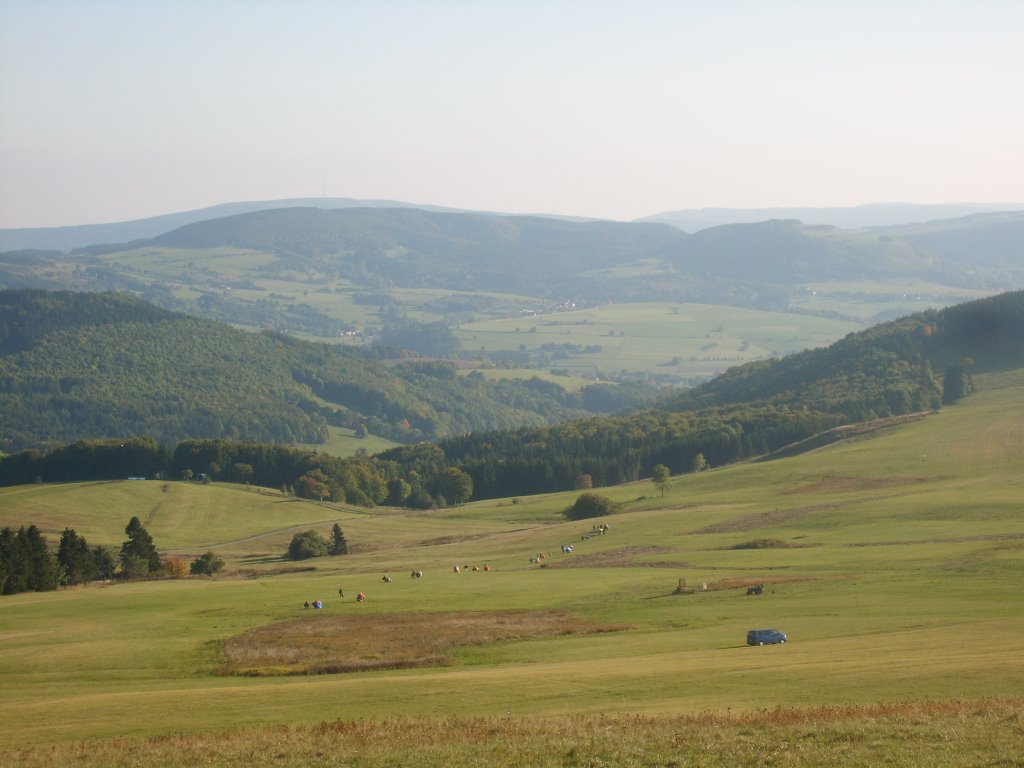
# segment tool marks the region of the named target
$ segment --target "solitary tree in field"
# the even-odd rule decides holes
[[[579,495],[575,503],[563,511],[564,516],[570,520],[579,520],[613,514],[619,510],[619,505],[610,499],[591,492],[587,492]]]
[[[223,569],[225,562],[216,556],[213,551],[208,551],[196,559],[190,564],[189,571],[191,575],[206,575],[211,576]]]
[[[288,558],[298,560],[322,556],[327,552],[328,542],[313,529],[294,535],[288,549]]]
[[[668,467],[663,464],[658,464],[653,468],[652,475],[652,481],[658,490],[662,498],[671,486],[671,473]]]
[[[340,555],[344,555],[348,554],[348,547],[346,539],[343,532],[338,523],[335,523],[332,528],[331,535],[331,542],[327,550],[328,554],[333,556]]]

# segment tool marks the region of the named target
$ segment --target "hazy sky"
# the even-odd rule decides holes
[[[47,226],[118,221],[234,201],[311,196],[378,198],[505,212],[540,212],[627,219],[680,208],[856,205],[871,202],[1024,202],[1024,1],[919,2],[722,0],[540,2],[329,0],[0,0],[0,227]]]

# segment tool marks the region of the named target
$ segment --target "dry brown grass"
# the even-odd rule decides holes
[[[222,674],[260,676],[302,674],[325,674],[449,665],[455,663],[454,650],[465,646],[570,634],[581,634],[620,631],[628,626],[604,624],[559,611],[488,611],[489,612],[379,614],[356,616],[330,616],[319,613],[262,627],[226,641],[224,649],[226,661],[218,671]]]
[[[588,716],[411,718],[387,720],[339,720],[307,726],[246,728],[225,733],[169,735],[144,739],[119,739],[51,745],[34,745],[0,750],[0,764],[28,768],[63,766],[116,768],[147,765],[182,768],[200,765],[290,768],[315,766],[355,768],[464,768],[486,766],[525,768],[616,766],[620,768],[774,766],[793,768],[840,768],[875,765],[940,768],[973,768],[977,766],[1022,766],[1020,745],[1024,739],[1024,703],[1020,700],[949,701],[763,710],[754,712],[656,716],[624,714]]]
[[[745,589],[752,586],[763,584],[767,587],[777,584],[818,580],[814,577],[805,576],[774,576],[770,577],[727,577],[707,584],[707,591],[712,591],[738,589]]]

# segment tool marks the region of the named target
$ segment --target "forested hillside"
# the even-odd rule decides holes
[[[926,223],[878,228],[872,231],[883,237],[900,239],[923,251],[961,267],[984,270],[1003,271],[1005,281],[1018,278],[1024,270],[1024,211],[1006,211],[1002,212],[980,213],[958,219],[931,221]]]
[[[297,341],[281,334],[244,332],[221,324],[163,310],[120,295],[0,291],[0,451],[48,447],[86,438],[150,436],[167,445],[191,437],[225,438],[279,443],[322,442],[326,424],[358,428],[402,442],[434,438],[476,430],[509,428],[585,415],[583,394],[569,394],[545,381],[489,382],[480,377],[456,377],[453,366],[443,363],[385,365],[364,352]]]
[[[412,209],[347,209],[328,211],[312,208],[297,208],[277,211],[265,211],[192,224],[151,240],[151,246],[183,248],[237,247],[272,253],[279,258],[273,269],[306,268],[315,263],[322,271],[366,285],[431,286],[457,290],[489,290],[555,297],[573,293],[579,272],[626,263],[651,249],[686,235],[665,224],[628,224],[613,222],[574,222],[538,217],[438,213]]]
[[[656,463],[666,465],[675,473],[695,471],[764,454],[838,425],[935,409],[971,391],[971,371],[1024,367],[1024,292],[1018,291],[941,310],[922,313],[851,335],[829,347],[784,358],[742,365],[691,391],[665,400],[661,408],[629,416],[591,419],[539,428],[450,438],[439,441],[436,449],[398,448],[381,454],[428,477],[446,466],[457,466],[472,476],[478,497],[532,493],[618,483],[650,475]]]
[[[832,280],[855,280],[867,277],[880,278],[911,274],[927,275],[936,271],[938,260],[920,252],[907,242],[866,233],[856,233],[830,226],[809,226],[794,220],[771,220],[762,223],[726,225],[703,230],[688,238],[678,240],[666,247],[665,254],[681,272],[697,276],[705,275],[745,281],[784,284]]]
[[[393,449],[374,456],[341,460],[310,452],[235,440],[185,440],[172,450],[151,439],[83,441],[47,453],[23,452],[0,459],[0,483],[99,478],[168,472],[172,478],[200,475],[272,486],[287,485],[301,496],[330,498],[356,504],[386,503],[424,508],[463,501],[616,484],[649,476],[659,463],[680,474],[763,455],[838,425],[931,410],[971,392],[971,372],[1024,367],[1024,292],[1014,292],[936,312],[929,311],[847,337],[831,347],[773,361],[742,366],[684,396],[667,399],[661,407],[626,416],[589,418],[545,426],[475,432]],[[313,385],[322,393],[344,385],[330,378],[332,349],[258,335],[263,353],[276,356],[296,370],[317,371],[328,377]],[[44,330],[29,330],[9,304],[2,327],[22,329],[5,335],[53,354],[72,354],[72,348]],[[165,333],[183,335],[199,328],[143,308],[131,330],[141,336],[151,320]],[[390,406],[412,415],[417,382],[414,376],[390,383]],[[97,369],[109,374],[111,364],[133,366],[131,351],[110,357],[91,356]],[[10,385],[25,381],[5,372],[4,404],[26,407]],[[274,381],[308,397],[299,404],[315,407],[310,391],[283,375]],[[440,375],[451,399],[467,398],[459,381]],[[58,391],[67,385],[70,399],[79,383],[54,377],[48,386]],[[125,334],[107,339],[116,350],[132,350]],[[203,375],[219,382],[211,357],[205,356]],[[88,326],[66,332],[88,343]],[[233,330],[224,340],[242,344],[247,335]],[[100,306],[85,314],[101,319],[111,308]],[[145,387],[145,376],[130,377],[133,387]],[[154,368],[150,375],[161,379],[174,373]],[[357,394],[370,399],[372,391],[356,387]],[[387,399],[367,402],[384,408]]]

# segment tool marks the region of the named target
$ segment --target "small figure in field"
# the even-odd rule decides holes
[[[382,579],[384,583],[391,583],[392,579],[390,578],[388,574],[384,574],[383,579]]]
[[[357,594],[356,601],[358,602],[362,602],[366,600],[366,597],[364,593],[361,592]]]
[[[338,590],[339,598],[344,598],[344,593],[343,589],[340,589]]]
[[[307,601],[304,602],[304,607],[305,609],[309,609],[310,605],[311,604]]]
[[[453,570],[455,574],[459,574],[460,572],[460,567],[457,565],[455,565]]]

